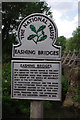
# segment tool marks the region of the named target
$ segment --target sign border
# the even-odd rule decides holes
[[[56,101],[61,101],[61,61],[36,61],[22,60],[11,60],[11,99],[20,99],[33,100],[40,100],[47,101],[45,100]],[[25,98],[13,97],[13,66],[14,68],[13,64],[16,62],[20,63],[18,62],[22,63],[20,62],[33,63],[59,63],[60,67],[59,68],[59,73],[60,77],[59,82],[60,80],[59,85],[59,99],[53,99],[45,98],[47,99],[43,98],[44,99],[40,98],[34,98],[36,99],[32,98],[27,97],[29,98]]]

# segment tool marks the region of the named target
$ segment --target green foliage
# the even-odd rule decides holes
[[[80,104],[80,96],[75,96],[73,95],[72,97],[75,102],[79,102]]]
[[[77,94],[72,96],[72,97],[75,102],[79,102],[80,104],[80,89],[76,88],[75,87],[74,92]]]
[[[76,88],[74,90],[76,93],[80,94],[80,89]]]
[[[70,107],[74,105],[74,103],[72,102],[67,102],[66,104],[68,108],[72,108]]]
[[[3,57],[2,62],[5,63],[9,62],[11,59],[11,54],[9,55],[5,53],[4,53]]]
[[[2,55],[3,60],[2,58],[3,63],[8,62],[11,60],[12,47],[12,43],[15,44],[19,43],[17,41],[16,39],[15,41],[15,36],[12,32],[12,34],[8,34],[7,39],[8,40],[4,43],[3,41],[3,46],[2,51],[3,57]],[[7,43],[6,44],[6,42],[7,42]]]
[[[72,52],[73,49],[73,45],[72,47],[73,42],[72,41],[72,37],[68,39],[66,45],[66,51],[67,53],[70,49]]]
[[[47,27],[44,25],[40,26],[40,27],[37,32],[39,32],[43,30],[43,29]]]
[[[38,41],[42,41],[46,39],[47,37],[47,35],[43,35]]]
[[[76,30],[72,33],[73,37],[72,37],[67,40],[66,47],[66,52],[70,51],[69,50],[73,51],[74,49],[79,50],[80,48],[80,28],[76,28]]]
[[[62,100],[64,100],[68,89],[68,83],[64,76],[62,74]]]
[[[11,83],[11,65],[12,64],[8,63],[3,65],[2,74],[2,86],[3,90],[2,88],[3,94],[4,96],[9,95],[10,95],[11,91],[10,93],[11,89],[10,87]]]
[[[60,38],[59,36],[56,42],[56,45],[61,46],[62,46],[62,55],[66,47],[66,38],[64,36],[60,36]]]
[[[52,103],[49,102],[51,101],[45,101],[44,104],[44,108],[47,109],[48,109],[52,107]]]
[[[23,100],[19,100],[11,99],[11,96],[5,95],[7,96],[3,96],[2,99],[3,103],[2,101],[3,105],[2,103],[3,112],[3,116],[7,115],[11,116],[12,115],[16,116],[14,115],[25,115],[25,113],[28,117],[29,116],[30,110],[30,103],[27,99],[27,102],[25,99],[23,103]]]
[[[31,35],[26,39],[30,40],[34,39],[33,38],[37,36],[38,35],[33,34]]]
[[[33,32],[37,33],[36,28],[35,29],[34,25],[30,25],[30,27]]]
[[[40,26],[38,30],[37,31],[34,25],[30,25],[30,29],[34,32],[37,34],[35,34],[29,35],[27,39],[29,40],[33,40],[37,45],[37,41],[38,42],[45,40],[47,37],[47,35],[44,35],[44,31],[42,30],[47,26],[44,25]],[[39,34],[38,36],[38,32],[41,32],[40,36]],[[37,37],[37,40],[34,38]],[[42,37],[40,37],[41,35]],[[43,35],[44,36],[42,36],[42,35]]]

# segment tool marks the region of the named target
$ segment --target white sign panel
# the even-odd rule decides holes
[[[19,44],[17,45],[13,45],[12,56],[12,58],[23,58],[40,59],[60,59],[61,57],[61,51],[60,46],[56,46],[55,43],[57,39],[58,33],[57,28],[53,20],[50,18],[44,15],[39,13],[34,13],[36,14],[32,14],[23,19],[19,26],[18,31],[18,40]]]
[[[12,64],[11,71],[12,75],[11,73],[11,94],[12,98],[21,99],[43,100],[51,100],[60,101],[61,99],[61,47],[55,45],[58,35],[57,27],[52,19],[44,15],[39,13],[34,13],[36,14],[32,14],[23,19],[19,26],[18,31],[18,43],[17,45],[13,45],[12,52],[12,58],[17,59],[18,57],[18,60],[12,60],[11,63]],[[28,62],[28,59],[32,59],[30,60]],[[42,59],[41,61],[39,60]]]
[[[20,99],[24,99],[41,100],[61,100],[61,68],[60,70],[61,66],[61,62],[59,61],[32,61],[12,60],[12,85],[11,89],[12,88],[11,92],[12,98]]]

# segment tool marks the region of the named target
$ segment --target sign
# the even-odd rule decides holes
[[[32,14],[27,17],[23,19],[19,26],[18,31],[18,38],[19,44],[17,45],[13,45],[12,56],[14,58],[23,58],[40,59],[57,59],[55,58],[60,59],[61,57],[61,51],[60,46],[56,46],[55,44],[58,34],[57,28],[55,24],[52,19],[42,14],[34,13],[36,14]]]
[[[12,98],[21,99],[43,100],[57,100],[57,101],[61,100],[61,47],[55,45],[56,39],[57,41],[58,33],[57,28],[53,20],[50,18],[42,14],[36,13],[34,14],[32,14],[23,19],[19,26],[18,31],[18,42],[20,42],[16,45],[13,45],[12,52],[12,56],[13,60],[11,62],[12,65],[11,70],[11,80],[12,78],[11,85],[11,94]],[[16,57],[16,61],[15,59]]]
[[[61,68],[60,70],[61,66],[61,62],[59,61],[54,61],[54,62],[52,61],[48,62],[50,61],[27,61],[17,60],[13,60],[12,63],[12,98],[24,99],[28,99],[43,100],[61,100],[61,87],[60,89],[61,83]]]

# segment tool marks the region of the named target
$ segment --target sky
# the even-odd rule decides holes
[[[45,0],[44,1],[46,1],[49,7],[51,7],[51,9],[50,9],[52,13],[54,22],[56,23],[58,30],[58,36],[66,36],[64,37],[68,38],[72,37],[72,33],[78,26],[78,3],[80,0],[79,1],[77,0],[59,0],[61,1],[57,0]],[[42,2],[44,0],[41,0]]]

